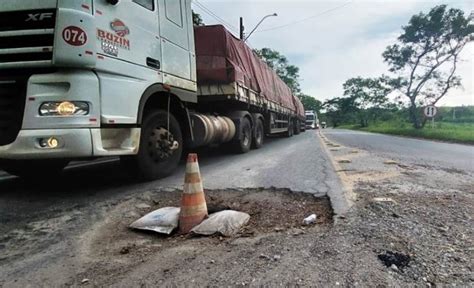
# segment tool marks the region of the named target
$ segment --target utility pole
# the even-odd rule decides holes
[[[240,17],[240,39],[243,40],[244,40],[245,36],[244,32],[245,28],[244,26],[243,17]]]

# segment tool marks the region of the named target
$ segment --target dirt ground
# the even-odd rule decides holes
[[[340,164],[344,179],[352,185],[357,198],[354,209],[344,217],[336,217],[334,224],[327,199],[290,191],[272,190],[210,191],[207,195],[210,206],[227,207],[249,213],[252,219],[247,229],[234,238],[215,237],[207,238],[158,237],[154,234],[130,232],[125,226],[137,217],[154,208],[177,204],[178,192],[172,192],[154,202],[154,196],[145,196],[146,203],[126,202],[119,205],[81,241],[81,262],[88,263],[84,272],[79,273],[65,285],[118,286],[139,286],[143,287],[164,286],[319,286],[446,286],[474,286],[473,261],[474,234],[472,225],[473,195],[472,176],[458,171],[446,171],[431,167],[417,167],[373,157],[362,151],[358,152],[342,147],[334,157],[348,159],[350,163]],[[318,224],[311,227],[301,227],[301,219],[313,213],[319,214]],[[136,212],[136,206],[147,208]],[[425,180],[432,180],[429,186]]]
[[[127,225],[147,213],[162,207],[179,206],[180,190],[164,193],[149,193],[139,199],[131,199],[121,203],[108,212],[106,217],[84,235],[80,247],[82,262],[90,263],[88,268],[67,285],[81,284],[85,281],[98,286],[129,283],[131,274],[138,273],[140,285],[145,284],[153,285],[167,283],[173,283],[171,275],[182,277],[181,271],[183,263],[203,257],[202,263],[197,263],[199,269],[212,269],[212,267],[231,266],[236,262],[225,258],[235,253],[240,262],[248,256],[248,252],[239,248],[248,243],[254,244],[271,235],[276,236],[296,237],[314,231],[331,229],[332,213],[328,197],[316,197],[310,194],[274,189],[240,189],[242,190],[206,191],[206,199],[210,213],[230,209],[248,213],[251,217],[249,222],[238,235],[228,238],[217,235],[210,237],[201,237],[193,235],[181,235],[173,234],[169,236],[130,230]],[[270,252],[263,250],[257,256],[258,262],[278,261],[282,253]],[[311,226],[303,226],[301,221],[312,213],[318,216],[315,224]],[[142,273],[150,268],[155,270],[152,282],[144,282]],[[143,267],[153,264],[142,271]],[[219,251],[225,255],[218,255]]]

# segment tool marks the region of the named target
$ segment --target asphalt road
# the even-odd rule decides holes
[[[203,149],[198,152],[201,171],[205,187],[209,189],[246,188],[273,187],[324,195],[333,187],[338,186],[338,178],[334,172],[326,154],[321,147],[316,131],[310,131],[291,138],[267,138],[264,147],[259,150],[253,150],[247,154],[239,155],[230,154],[222,149]],[[121,171],[117,161],[109,160],[86,163],[75,163],[66,169],[63,179],[80,184],[74,188],[80,188],[83,184],[87,184],[87,190],[98,191],[108,189],[100,183],[113,183],[120,186],[132,185],[131,189],[166,188],[181,188],[183,184],[185,165],[184,161],[174,175],[161,180],[142,184],[132,184],[127,182],[126,177]],[[25,191],[29,188],[33,194],[35,187],[26,188],[27,184],[18,179],[0,171],[0,192],[6,186]],[[98,185],[94,185],[96,181]]]
[[[326,129],[323,132],[329,139],[345,146],[362,149],[368,151],[372,154],[384,157],[388,157],[394,160],[402,162],[406,164],[433,166],[449,169],[453,169],[468,172],[474,172],[474,146],[439,142],[392,136],[380,134],[338,129]]]
[[[143,197],[147,192],[159,193],[183,187],[185,165],[184,161],[173,176],[157,181],[146,183],[136,183],[129,179],[120,168],[118,161],[112,159],[93,163],[75,163],[66,169],[61,178],[47,180],[43,183],[29,183],[5,173],[0,174],[0,288],[3,279],[10,283],[23,278],[22,282],[36,281],[45,275],[55,275],[56,269],[65,276],[74,273],[74,261],[69,259],[75,255],[72,238],[79,237],[81,231],[87,231],[98,219],[102,219],[110,208],[127,199]],[[307,192],[320,196],[339,189],[341,184],[321,143],[316,131],[308,131],[303,134],[289,138],[278,137],[267,140],[263,148],[241,155],[230,154],[221,149],[206,149],[199,151],[199,161],[205,189],[249,188],[272,187],[289,189],[293,191]]]

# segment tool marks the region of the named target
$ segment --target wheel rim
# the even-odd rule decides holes
[[[243,137],[244,135],[243,140],[243,144],[244,146],[248,146],[250,142],[250,136],[249,129],[245,129],[243,135],[244,133]]]
[[[257,128],[256,135],[256,140],[257,144],[261,144],[263,137],[263,133],[261,125],[260,124]]]
[[[162,127],[157,127],[152,130],[148,139],[148,145],[149,155],[152,160],[156,163],[163,162],[167,160],[172,157],[175,152],[179,147],[179,143],[175,139],[173,134],[169,131]]]

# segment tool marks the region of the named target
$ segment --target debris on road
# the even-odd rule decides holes
[[[303,222],[304,225],[310,225],[316,223],[317,217],[317,215],[315,214],[313,214],[309,216],[304,219]]]
[[[196,234],[209,236],[216,234],[220,234],[224,236],[229,237],[236,235],[244,225],[248,223],[250,216],[246,213],[230,210],[226,210],[224,211],[218,212],[209,216],[209,218],[205,220],[200,224],[190,231]]]
[[[384,162],[384,164],[389,165],[397,165],[400,163],[394,160],[388,160]]]
[[[140,203],[135,206],[138,209],[143,210],[150,209],[151,207],[151,206],[145,203]]]
[[[174,230],[178,227],[178,223],[180,211],[180,208],[174,207],[165,207],[160,209],[159,209],[152,212],[132,223],[129,227],[133,229],[142,230],[152,231],[169,235]]]
[[[305,234],[305,231],[301,229],[294,229],[293,231],[292,229],[292,234],[293,236],[297,236]]]
[[[387,267],[392,269],[393,271],[392,265],[396,266],[396,270],[402,269],[408,266],[412,258],[408,255],[397,252],[387,251],[386,252],[378,255],[379,260]]]
[[[387,197],[376,197],[371,200],[374,202],[387,202],[396,203],[396,201],[391,198]]]
[[[352,161],[348,159],[342,159],[338,161],[338,163],[345,164],[353,163],[352,162]]]

